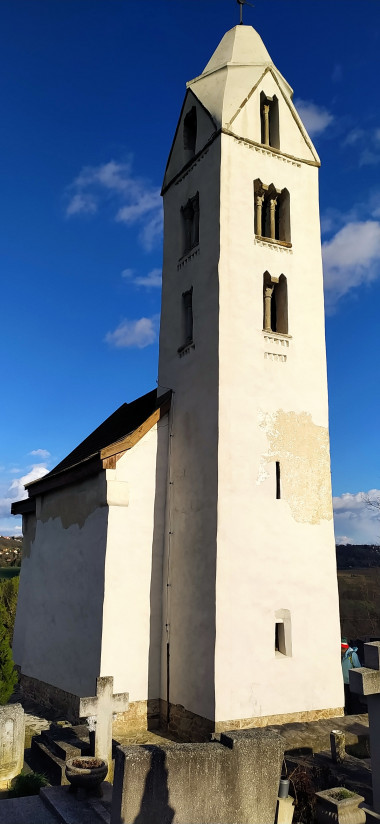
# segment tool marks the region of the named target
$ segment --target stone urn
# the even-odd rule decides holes
[[[364,809],[360,809],[358,805],[364,801],[364,797],[354,792],[342,787],[337,787],[316,793],[317,804],[316,811],[316,820],[318,824],[352,824],[365,824],[366,820],[366,815]]]
[[[85,756],[78,756],[68,760],[66,764],[65,771],[66,776],[71,785],[69,789],[75,792],[79,789],[84,790],[90,795],[102,796],[101,783],[105,780],[108,770],[108,765],[106,761],[98,758]]]

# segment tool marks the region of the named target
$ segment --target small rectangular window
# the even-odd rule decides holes
[[[275,651],[280,653],[286,655],[285,639],[284,622],[276,622],[275,627]]]
[[[292,657],[291,621],[290,611],[287,609],[280,609],[275,611],[275,625],[274,638],[275,656],[280,658],[283,656]]]
[[[188,200],[185,206],[181,207],[182,223],[182,255],[186,255],[193,248],[198,245],[199,241],[199,194],[197,193],[196,195]]]
[[[181,294],[182,295],[182,343],[178,350],[180,352],[188,346],[190,346],[193,342],[193,288]]]
[[[280,471],[280,462],[276,460],[276,499],[280,499],[281,497],[281,492]]]

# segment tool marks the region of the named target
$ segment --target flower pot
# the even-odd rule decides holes
[[[354,824],[365,824],[366,820],[366,815],[364,810],[359,808],[359,804],[364,801],[364,797],[357,794],[342,787],[338,787],[316,793],[317,804],[316,813],[316,821],[320,824]]]
[[[65,769],[66,776],[70,784],[73,791],[80,789],[86,790],[88,794],[101,795],[100,785],[107,775],[108,769],[107,762],[102,759],[84,756],[78,756],[67,761]]]

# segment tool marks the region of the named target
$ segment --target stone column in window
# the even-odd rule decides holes
[[[274,284],[266,284],[264,287],[264,331],[268,332],[272,331],[271,324],[271,303],[274,286]]]
[[[270,140],[269,119],[270,107],[269,102],[268,104],[264,104],[263,108],[264,128],[264,144],[266,145],[270,145]]]
[[[264,194],[257,194],[256,197],[256,233],[259,237],[263,235],[262,226],[262,213],[264,198]]]
[[[277,198],[272,197],[269,202],[270,210],[270,238],[275,241],[276,238],[276,214]]]

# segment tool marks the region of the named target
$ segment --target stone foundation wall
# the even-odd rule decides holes
[[[60,714],[69,721],[74,724],[79,722],[79,697],[52,685],[27,675],[21,672],[20,679],[20,685],[24,696],[32,700],[53,712]]]
[[[149,699],[145,701],[130,702],[128,711],[117,714],[114,724],[122,726],[123,732],[134,731],[156,730],[160,725],[160,703],[159,699]]]
[[[160,699],[160,727],[166,727],[179,738],[185,741],[192,742],[208,741],[213,733],[227,732],[233,730],[251,729],[283,724],[315,721],[345,715],[342,707],[331,709],[304,711],[294,713],[238,719],[216,722],[193,713],[180,705],[169,704],[169,722],[167,726],[167,702]]]
[[[337,707],[339,708],[304,711],[291,713],[231,720],[220,722],[215,722],[215,732],[223,732],[231,730],[235,730],[257,728],[261,728],[273,725],[278,725],[292,723],[317,721],[319,720],[342,716],[344,715],[344,707]]]

